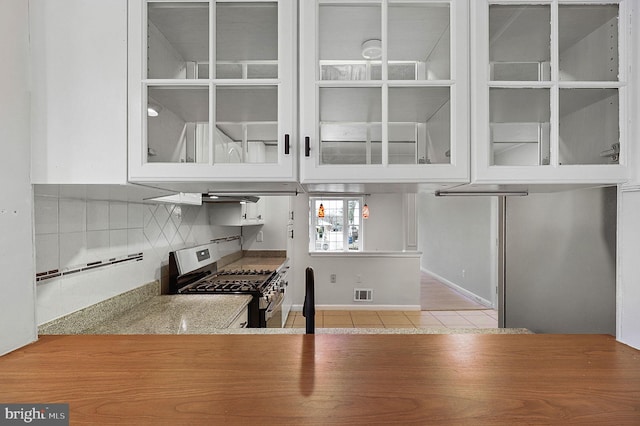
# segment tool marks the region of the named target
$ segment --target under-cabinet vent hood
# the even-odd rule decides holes
[[[259,197],[254,195],[231,194],[219,195],[204,193],[202,196],[202,202],[205,203],[255,203],[259,201]]]

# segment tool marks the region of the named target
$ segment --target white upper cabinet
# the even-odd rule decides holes
[[[627,180],[626,108],[627,104],[627,40],[630,3],[626,0],[616,1],[588,0],[572,1],[542,0],[533,2],[472,0],[472,132],[472,183],[617,183]]]
[[[31,71],[31,132],[31,178],[33,184],[125,184],[127,180],[127,0],[67,0],[61,1],[29,0],[29,24]]]
[[[294,93],[296,33],[296,13],[294,0],[242,1],[235,0],[211,1],[159,1],[131,0],[129,12],[129,179],[134,182],[295,181],[294,113],[295,97]]]
[[[357,183],[379,183],[425,182],[442,183],[467,182],[469,181],[468,1],[364,0],[345,2],[322,0],[306,0],[301,2],[300,48],[300,181],[304,184],[324,182]]]

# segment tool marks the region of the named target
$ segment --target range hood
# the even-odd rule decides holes
[[[203,193],[201,195],[203,203],[256,203],[260,198],[254,195],[236,194],[232,194],[218,195],[211,193]]]

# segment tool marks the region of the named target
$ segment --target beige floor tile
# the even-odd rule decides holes
[[[352,319],[354,326],[367,325],[375,326],[379,327],[383,327],[384,325],[378,316],[363,316],[359,317],[355,315]]]
[[[377,311],[365,310],[356,310],[354,311],[349,311],[352,317],[359,316],[373,316],[378,317],[378,315]]]
[[[436,318],[432,316],[427,316],[429,317],[424,316],[426,317],[414,318],[416,319],[411,319],[411,322],[417,327],[426,327],[437,326],[444,327],[442,323]]]
[[[305,318],[302,316],[297,316],[294,318],[293,325],[295,327],[305,327],[306,323],[306,318]]]
[[[349,311],[343,310],[324,310],[323,313],[324,316],[340,316],[349,315]]]
[[[411,323],[407,324],[394,324],[388,325],[390,324],[384,324],[385,328],[391,329],[396,328],[417,328]]]
[[[463,316],[464,317],[485,317],[489,316],[484,312],[486,311],[478,311],[471,310],[467,311],[457,311],[459,315]]]
[[[437,317],[444,316],[459,316],[458,311],[429,311],[431,314]]]
[[[335,327],[344,327],[348,326],[349,327],[354,326],[350,316],[328,316],[323,318],[323,323],[324,327],[330,328]]]
[[[498,321],[492,318],[483,318],[477,317],[479,318],[469,318],[468,320],[473,324],[481,328],[497,328],[498,326]]]
[[[473,326],[471,322],[464,318],[460,316],[444,316],[438,318],[442,323],[444,325],[448,327],[452,327]]]
[[[377,311],[377,313],[380,317],[389,316],[401,316],[409,313],[416,312],[420,312],[418,311],[393,311],[389,310],[389,311],[384,310],[382,311]]]
[[[411,321],[407,316],[403,315],[398,315],[394,316],[382,316],[381,318],[382,322],[385,326],[400,325],[414,325]]]

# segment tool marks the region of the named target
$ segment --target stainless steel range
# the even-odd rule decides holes
[[[253,296],[248,306],[248,327],[258,328],[271,327],[282,327],[282,304],[288,283],[286,279],[288,268],[287,262],[276,270],[232,270],[218,271],[215,253],[215,245],[205,245],[171,252],[169,256],[169,289],[171,293],[178,294],[247,294]]]

